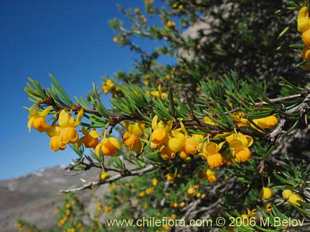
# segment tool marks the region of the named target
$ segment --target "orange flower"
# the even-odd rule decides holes
[[[203,136],[201,135],[195,134],[190,137],[187,137],[185,141],[184,150],[185,153],[189,155],[191,155],[195,154],[199,151],[199,147],[201,144],[203,140]]]
[[[118,139],[114,137],[108,137],[110,138],[105,138],[97,145],[95,150],[95,154],[99,157],[101,153],[106,156],[111,156],[115,155],[118,151],[120,149],[121,145]]]
[[[211,168],[215,168],[220,167],[224,164],[224,160],[221,154],[219,153],[217,153],[206,157],[208,165]]]
[[[217,144],[213,142],[208,142],[204,144],[203,148],[203,152],[202,157],[207,160],[208,165],[210,168],[214,168],[222,166],[224,164],[224,160],[222,156],[219,152],[221,148],[224,143]]]
[[[88,132],[85,132],[85,133],[81,140],[82,142],[85,146],[85,147],[90,148],[95,148],[99,142],[99,136],[96,130],[92,130]]]

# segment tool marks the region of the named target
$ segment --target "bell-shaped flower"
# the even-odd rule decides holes
[[[128,125],[127,126],[127,130],[123,135],[124,144],[126,145],[129,150],[132,150],[137,152],[141,150],[142,145],[141,140],[141,136],[143,136],[144,132],[144,123],[138,122],[134,122],[136,123],[131,123]]]
[[[64,150],[66,147],[66,143],[64,143],[60,135],[61,131],[61,128],[58,126],[52,126],[48,129],[47,133],[50,138],[50,140],[49,145],[51,150],[55,152],[59,150]]]
[[[203,135],[197,134],[195,134],[191,136],[186,138],[183,151],[188,155],[192,155],[196,154],[199,150],[203,141]]]
[[[84,135],[81,139],[81,142],[86,146],[84,147],[91,148],[95,148],[99,142],[99,136],[98,132],[94,129],[93,129],[89,131],[83,131]]]
[[[29,129],[34,128],[40,132],[46,132],[50,127],[51,126],[47,124],[46,119],[47,116],[52,109],[53,109],[52,106],[50,106],[45,109],[41,111],[40,110],[38,106],[32,106],[29,110],[29,114],[28,119],[27,126]]]
[[[240,162],[244,162],[250,159],[251,155],[251,152],[249,148],[253,143],[253,139],[251,136],[245,135],[239,132],[236,132],[226,137],[226,140],[228,143],[232,152],[233,158],[234,156],[235,161]]]
[[[207,160],[208,165],[210,168],[214,168],[222,166],[224,163],[224,159],[222,155],[219,152],[221,149],[224,143],[224,142],[217,144],[213,142],[206,142],[203,146],[203,148],[202,157]]]
[[[168,145],[168,146],[171,151],[176,153],[177,152],[181,151],[183,148],[184,147],[186,138],[184,133],[182,133],[178,128],[177,130],[173,130],[171,133],[171,136],[169,136]]]
[[[166,124],[162,121],[158,121],[158,117],[157,115],[153,117],[152,124],[152,131],[153,129],[151,136],[151,148],[157,148],[162,145],[166,144],[166,143],[168,140],[168,136],[170,131],[172,127],[172,121],[167,122]]]
[[[119,150],[121,146],[121,144],[117,138],[113,137],[109,137],[107,138],[103,138],[101,142],[97,145],[95,149],[95,153],[98,157],[102,154],[106,156],[114,156]]]
[[[80,123],[84,113],[83,109],[80,109],[78,113],[76,119],[72,117],[70,113],[69,113],[65,110],[61,110],[58,120],[58,124],[60,128],[60,135],[61,139],[64,144],[72,143],[76,143],[78,141],[79,137],[78,133],[76,130],[76,128]]]

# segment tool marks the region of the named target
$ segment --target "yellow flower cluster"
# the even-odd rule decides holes
[[[79,136],[76,127],[79,125],[84,113],[83,109],[81,109],[78,113],[77,117],[75,120],[70,113],[65,110],[61,110],[59,114],[58,122],[58,126],[53,126],[49,129],[48,134],[50,137],[50,148],[54,151],[62,150],[65,149],[66,145],[70,143],[74,143],[78,142]]]
[[[107,79],[107,81],[106,79],[102,85],[102,91],[106,94],[108,94],[110,92],[114,92],[116,90],[116,86],[114,82],[110,79]]]
[[[159,149],[161,156],[164,160],[170,160],[175,158],[177,153],[181,159],[188,160],[193,155],[200,154],[202,158],[206,160],[210,169],[223,166],[225,164],[225,160],[221,152],[222,147],[226,142],[230,149],[234,162],[245,162],[251,158],[251,152],[249,148],[253,143],[253,139],[251,136],[236,132],[227,133],[219,135],[218,137],[224,137],[225,141],[218,143],[204,139],[206,138],[202,135],[194,134],[190,136],[187,132],[182,123],[180,128],[172,129],[172,122],[170,121],[166,123],[162,121],[158,121],[158,117],[156,115],[152,121],[151,148],[155,149]],[[210,182],[217,178],[208,170]]]
[[[46,122],[46,118],[52,109],[52,107],[47,107],[45,110],[41,111],[36,107],[32,107],[29,111],[28,128],[34,128],[40,132],[45,132],[50,138],[50,146],[51,150],[56,151],[65,149],[66,145],[70,143],[76,143],[79,138],[78,131],[77,133],[76,128],[80,123],[81,119],[83,116],[83,108],[79,111],[76,119],[73,118],[70,113],[65,110],[64,109],[60,111],[58,119],[58,125],[50,125]]]
[[[172,121],[165,123],[163,121],[159,121],[157,116],[155,116],[152,121],[152,125],[151,144],[151,148],[155,149],[159,149],[161,156],[164,160],[174,159],[176,154],[178,153],[180,158],[186,160],[192,155],[198,153],[201,144],[203,140],[203,136],[201,135],[195,134],[191,136],[187,135],[187,133],[182,123],[180,128],[172,130]]]
[[[50,147],[52,151],[64,150],[68,144],[75,144],[80,145],[84,143],[85,147],[95,149],[95,153],[98,157],[102,154],[107,156],[111,156],[117,153],[121,146],[120,142],[117,138],[113,137],[106,138],[105,136],[101,141],[99,141],[100,137],[98,133],[95,129],[88,130],[82,129],[83,137],[79,138],[79,134],[77,128],[80,124],[85,111],[81,108],[78,112],[76,118],[73,117],[71,113],[64,109],[59,112],[58,119],[53,125],[49,125],[46,120],[47,116],[51,111],[53,107],[48,107],[43,110],[38,109],[40,108],[33,106],[29,111],[28,123],[27,124],[29,129],[33,128],[41,132],[45,132],[50,138]]]
[[[305,6],[304,6],[299,10],[297,20],[297,29],[301,34],[304,45],[305,45],[303,53],[303,59],[306,60],[310,60],[310,24],[309,11],[307,7]]]

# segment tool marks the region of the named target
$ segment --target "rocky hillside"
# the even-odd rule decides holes
[[[15,226],[16,219],[21,218],[37,225],[41,228],[49,228],[56,222],[55,218],[57,211],[57,206],[62,203],[63,194],[59,193],[59,190],[74,186],[79,186],[85,181],[92,180],[97,177],[96,169],[88,172],[80,173],[71,173],[58,166],[42,170],[14,179],[0,181],[0,227],[2,232],[9,232],[16,231]],[[80,193],[80,197],[82,197],[89,201],[89,206],[91,211],[92,203],[90,200],[90,190]],[[101,189],[96,190],[96,194],[101,194],[104,190],[101,186]]]

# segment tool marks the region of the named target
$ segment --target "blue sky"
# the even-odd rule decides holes
[[[30,134],[26,128],[27,112],[22,108],[30,104],[23,90],[28,76],[40,81],[45,86],[49,85],[49,73],[54,73],[65,89],[73,96],[84,96],[90,88],[93,80],[99,85],[102,76],[112,74],[119,70],[129,70],[133,63],[134,55],[127,49],[121,48],[112,42],[113,31],[108,27],[108,20],[114,17],[122,17],[116,7],[116,2],[125,6],[142,6],[143,0],[61,0],[50,1],[34,0],[21,1],[17,0],[0,0],[0,85],[1,123],[0,144],[1,148],[0,163],[0,179],[12,178],[43,167],[69,163],[74,156],[73,152],[69,150],[55,153],[50,151],[48,147],[48,137],[33,130]]]

